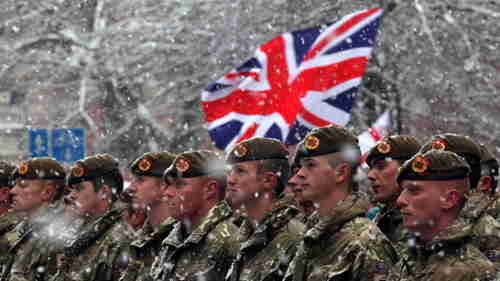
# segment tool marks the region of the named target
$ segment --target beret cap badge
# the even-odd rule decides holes
[[[412,170],[417,173],[424,173],[428,168],[429,164],[427,160],[424,157],[420,156],[416,156],[414,160],[412,162]]]
[[[432,149],[439,150],[446,150],[448,146],[448,144],[446,140],[442,139],[437,139],[433,140],[431,145]]]
[[[73,167],[72,171],[72,175],[75,177],[82,177],[84,174],[85,173],[84,168],[78,165],[77,165]]]
[[[248,148],[243,144],[238,144],[234,151],[235,156],[239,158],[244,157],[248,152]]]
[[[29,167],[27,163],[22,163],[19,167],[19,174],[22,175],[26,175],[28,173],[29,169]]]
[[[377,144],[377,149],[380,153],[385,154],[389,153],[392,149],[391,145],[387,142],[386,141],[382,141]]]
[[[145,158],[141,160],[140,161],[138,164],[138,168],[143,172],[145,172],[151,169],[152,165],[151,161],[149,159]]]
[[[178,158],[175,164],[176,169],[181,172],[183,173],[189,170],[191,166],[191,164],[189,160],[184,158]]]
[[[314,136],[310,135],[312,136],[305,137],[307,138],[304,141],[304,145],[306,149],[310,150],[314,150],[318,148],[320,144],[320,141],[318,137]]]

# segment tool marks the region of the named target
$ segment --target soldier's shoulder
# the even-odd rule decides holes
[[[492,201],[492,202],[487,210],[487,213],[497,220],[500,221],[500,196],[496,196]]]
[[[120,219],[121,220],[116,221],[109,229],[109,230],[105,232],[105,240],[109,242],[116,243],[130,243],[132,239],[128,234],[127,236],[127,232],[126,228],[127,228],[126,222]]]
[[[239,231],[238,227],[236,226],[230,218],[229,218],[222,221],[216,225],[210,233],[210,236],[217,239],[223,239],[236,240],[238,235]]]
[[[345,234],[343,239],[352,245],[356,245],[356,249],[363,249],[370,253],[371,256],[376,256],[381,259],[388,258],[393,261],[398,261],[398,256],[397,252],[390,241],[388,239],[377,226],[374,222],[364,217],[358,217],[347,224],[343,230],[342,230]]]
[[[5,233],[14,229],[16,225],[22,221],[21,217],[17,214],[13,212],[9,212],[2,214],[0,217],[0,234]]]
[[[357,217],[349,222],[344,226],[343,231],[355,236],[360,240],[364,241],[371,240],[379,238],[385,238],[382,232],[376,224],[376,223],[365,217]]]
[[[305,224],[300,221],[299,219],[293,218],[288,223],[286,227],[287,231],[289,234],[291,238],[297,239],[301,239],[306,230],[306,228]]]
[[[473,225],[472,231],[474,236],[495,236],[500,237],[500,222],[491,216],[491,215],[485,213],[480,216],[480,217]]]
[[[498,272],[494,264],[481,254],[481,252],[475,247],[469,243],[462,247],[462,251],[456,252],[460,254],[453,256],[447,256],[443,258],[445,262],[440,264],[435,264],[435,275],[433,276],[433,280],[449,280],[449,276],[453,276],[454,280],[496,280]]]

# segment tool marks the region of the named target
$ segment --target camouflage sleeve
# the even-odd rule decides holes
[[[381,280],[386,280],[392,267],[395,265],[398,259],[396,252],[390,243],[382,234],[374,233],[378,231],[369,230],[369,238],[365,240],[360,244],[361,246],[354,255],[355,256],[352,267],[353,280],[372,280],[376,281]]]
[[[500,268],[500,222],[496,221],[495,219],[488,215],[483,215],[474,226],[473,230],[473,234],[475,239],[472,239],[473,244],[492,262]]]
[[[121,275],[119,279],[119,281],[127,281],[144,280],[148,280],[146,275],[150,274],[149,273],[149,269],[148,271],[144,266],[144,264],[140,262],[141,261],[135,259],[131,259],[128,263],[126,268]]]

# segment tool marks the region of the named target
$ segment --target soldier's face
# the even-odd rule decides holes
[[[398,161],[394,160],[379,159],[373,162],[371,168],[368,173],[368,177],[371,182],[374,195],[374,199],[378,202],[387,203],[394,202],[401,190],[396,180],[398,171],[400,165]]]
[[[135,176],[132,181],[128,189],[132,199],[132,203],[135,208],[144,209],[148,206],[154,205],[161,201],[162,184],[162,180],[159,178],[147,176]]]
[[[204,207],[204,183],[205,179],[202,177],[196,177],[194,178],[179,178],[171,180],[167,190],[168,201],[171,207],[172,216],[178,219],[189,219],[198,215],[199,211]]]
[[[104,198],[99,198],[99,193],[95,191],[93,183],[89,181],[84,182],[78,183],[70,186],[70,192],[68,196],[69,200],[67,200],[68,204],[68,210],[73,213],[79,216],[93,216],[98,209],[99,201]]]
[[[226,199],[230,202],[233,208],[237,209],[244,205],[252,200],[259,198],[262,187],[262,183],[263,177],[259,177],[258,172],[258,161],[246,161],[248,162],[237,163],[231,166],[231,169],[227,176],[227,182]]]
[[[298,177],[298,186],[302,191],[303,200],[309,200],[315,202],[317,202],[329,195],[334,187],[334,181],[332,180],[335,174],[335,171],[328,162],[328,157],[323,155],[321,156],[312,157],[301,159],[301,167],[297,172],[296,176]]]
[[[312,201],[304,199],[302,188],[300,184],[300,179],[297,175],[297,172],[293,174],[288,181],[287,188],[292,192],[293,192],[296,203],[297,201],[297,205],[301,210],[301,211],[307,214],[313,213],[314,209],[314,205]]]
[[[47,195],[44,191],[44,182],[41,180],[29,180],[21,179],[16,181],[16,185],[14,187],[10,192],[12,196],[12,209],[15,211],[29,212],[30,211],[36,209],[42,205],[47,199]]]
[[[435,181],[416,181],[404,180],[401,185],[403,190],[397,200],[397,204],[401,211],[403,218],[403,226],[414,232],[426,232],[434,227],[441,212],[441,204],[443,193],[443,188],[441,188],[440,183]]]

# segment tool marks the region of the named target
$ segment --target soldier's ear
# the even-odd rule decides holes
[[[478,190],[484,192],[490,192],[492,188],[492,180],[490,176],[482,176],[479,181],[477,187]]]
[[[97,193],[97,194],[101,200],[111,200],[112,194],[110,193],[112,193],[111,189],[107,184],[103,184]]]
[[[209,200],[211,199],[218,198],[218,182],[212,179],[208,179],[205,185],[204,192],[205,190],[204,194],[205,200]]]
[[[454,188],[450,188],[442,195],[440,199],[442,208],[448,210],[460,205],[461,201],[461,194],[458,190]]]
[[[45,181],[44,184],[41,194],[42,200],[45,202],[49,202],[52,200],[55,195],[56,191],[56,185],[54,182],[50,181]]]
[[[348,180],[348,179],[350,175],[350,168],[348,164],[349,163],[344,162],[339,164],[335,167],[335,182],[338,184],[342,183]]]

